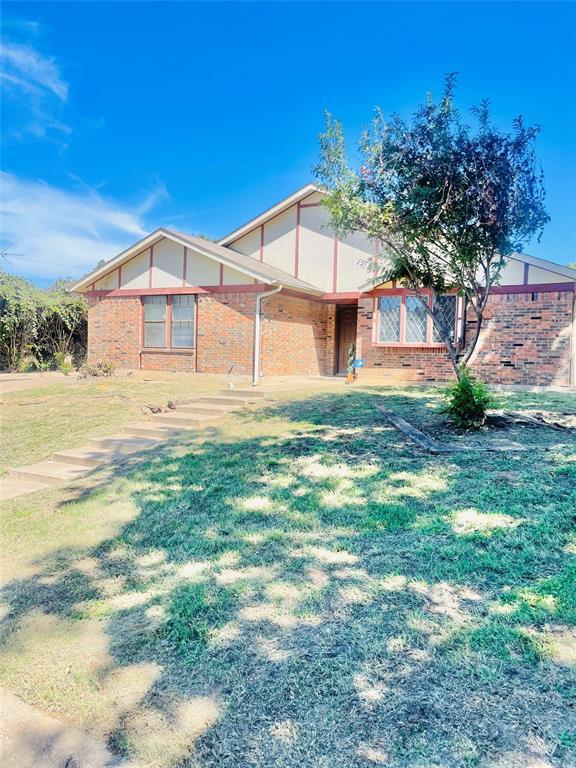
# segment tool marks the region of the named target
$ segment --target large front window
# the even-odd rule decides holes
[[[438,345],[442,343],[433,324],[432,318],[417,296],[404,293],[389,294],[378,297],[376,311],[376,332],[375,343],[385,345],[410,345],[425,346]],[[454,295],[450,294],[437,297],[437,304],[450,330],[450,336],[453,341],[458,334],[458,326],[460,322],[458,315],[459,299]]]

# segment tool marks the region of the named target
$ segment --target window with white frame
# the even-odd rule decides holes
[[[172,296],[172,312],[171,345],[174,348],[190,348],[194,347],[194,328],[195,306],[195,296],[190,294]]]
[[[427,339],[428,313],[420,300],[414,296],[407,296],[405,299],[405,343],[426,343]]]
[[[400,335],[401,302],[403,297],[397,296],[383,296],[378,299],[379,308],[378,341],[381,343],[397,343],[401,342]]]
[[[454,341],[457,325],[457,304],[458,306],[457,296],[453,294],[441,295],[436,298],[436,308],[449,328],[451,341]],[[433,331],[433,338],[436,343],[441,342],[440,334],[435,325]]]
[[[376,343],[381,344],[404,345],[417,345],[421,346],[441,343],[438,333],[434,327],[432,319],[419,298],[414,295],[391,294],[378,297],[377,308],[377,324]],[[441,296],[437,298],[442,314],[451,330],[452,340],[458,333],[458,299],[454,294]]]
[[[143,296],[144,323],[144,347],[153,348],[161,348],[166,346],[166,318],[167,298],[164,294],[157,296]]]

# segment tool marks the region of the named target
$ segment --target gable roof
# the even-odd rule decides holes
[[[323,193],[322,189],[313,183],[309,183],[271,207],[266,210],[240,227],[234,230],[218,241],[218,245],[226,245],[248,233],[262,224],[276,216],[315,192]]]
[[[208,240],[160,227],[109,261],[103,266],[91,272],[71,288],[72,292],[82,292],[87,290],[91,284],[103,277],[111,271],[124,264],[140,252],[155,244],[164,238],[168,238],[205,256],[241,272],[259,281],[271,284],[281,284],[286,287],[316,295],[323,295],[323,290],[291,275],[278,268],[269,265]]]
[[[505,258],[522,262],[541,269],[566,278],[571,281],[576,281],[576,269],[537,257],[522,253],[514,252]],[[365,291],[369,291],[377,287],[380,283],[376,282],[381,278],[375,277],[360,286],[360,290]]]
[[[538,267],[568,278],[570,280],[576,280],[576,269],[547,260],[522,253],[515,253],[510,255],[510,258],[520,261],[522,261],[532,266]]]

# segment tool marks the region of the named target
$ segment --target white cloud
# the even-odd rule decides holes
[[[146,195],[144,203],[133,208],[105,198],[92,189],[84,187],[78,192],[59,189],[41,181],[26,180],[9,173],[1,173],[0,178],[0,228],[3,243],[12,243],[11,252],[24,254],[24,258],[9,255],[8,269],[31,279],[50,279],[58,277],[79,277],[95,266],[100,259],[108,259],[147,234],[152,228],[147,225],[142,216],[150,210],[151,203],[168,196],[164,187],[159,181],[153,191]]]
[[[17,135],[29,133],[38,138],[52,138],[68,134],[72,131],[59,117],[68,98],[68,84],[63,78],[56,60],[42,54],[31,45],[7,41],[0,44],[0,75],[6,97],[16,108],[16,117],[6,122],[12,132]]]

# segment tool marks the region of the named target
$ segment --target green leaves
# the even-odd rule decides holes
[[[47,290],[41,290],[19,277],[0,272],[0,367],[12,369],[31,363],[38,367],[47,367],[58,354],[62,360],[68,355],[82,352],[86,345],[87,323],[87,305],[84,297],[68,294],[66,282],[60,281]]]
[[[477,430],[485,423],[487,410],[495,401],[484,383],[473,378],[465,365],[460,372],[460,378],[447,389],[445,396],[445,412],[449,414],[458,427],[465,430]]]
[[[332,225],[339,235],[358,230],[381,245],[378,262],[372,262],[375,280],[398,279],[417,293],[422,287],[440,294],[452,288],[469,298],[479,319],[464,362],[469,358],[479,336],[485,303],[492,285],[497,282],[506,256],[521,249],[524,243],[535,237],[539,238],[549,217],[545,209],[543,179],[535,157],[534,144],[539,127],[526,127],[519,117],[508,134],[493,126],[487,99],[472,111],[479,123],[476,130],[464,124],[453,102],[456,76],[453,72],[446,79],[444,91],[438,105],[429,97],[408,121],[396,115],[387,121],[380,110],[358,143],[359,159],[355,166],[348,165],[342,126],[327,112],[325,132],[320,136],[320,161],[315,174],[328,193],[324,203],[330,212]],[[460,349],[446,340],[452,363],[456,369]]]

